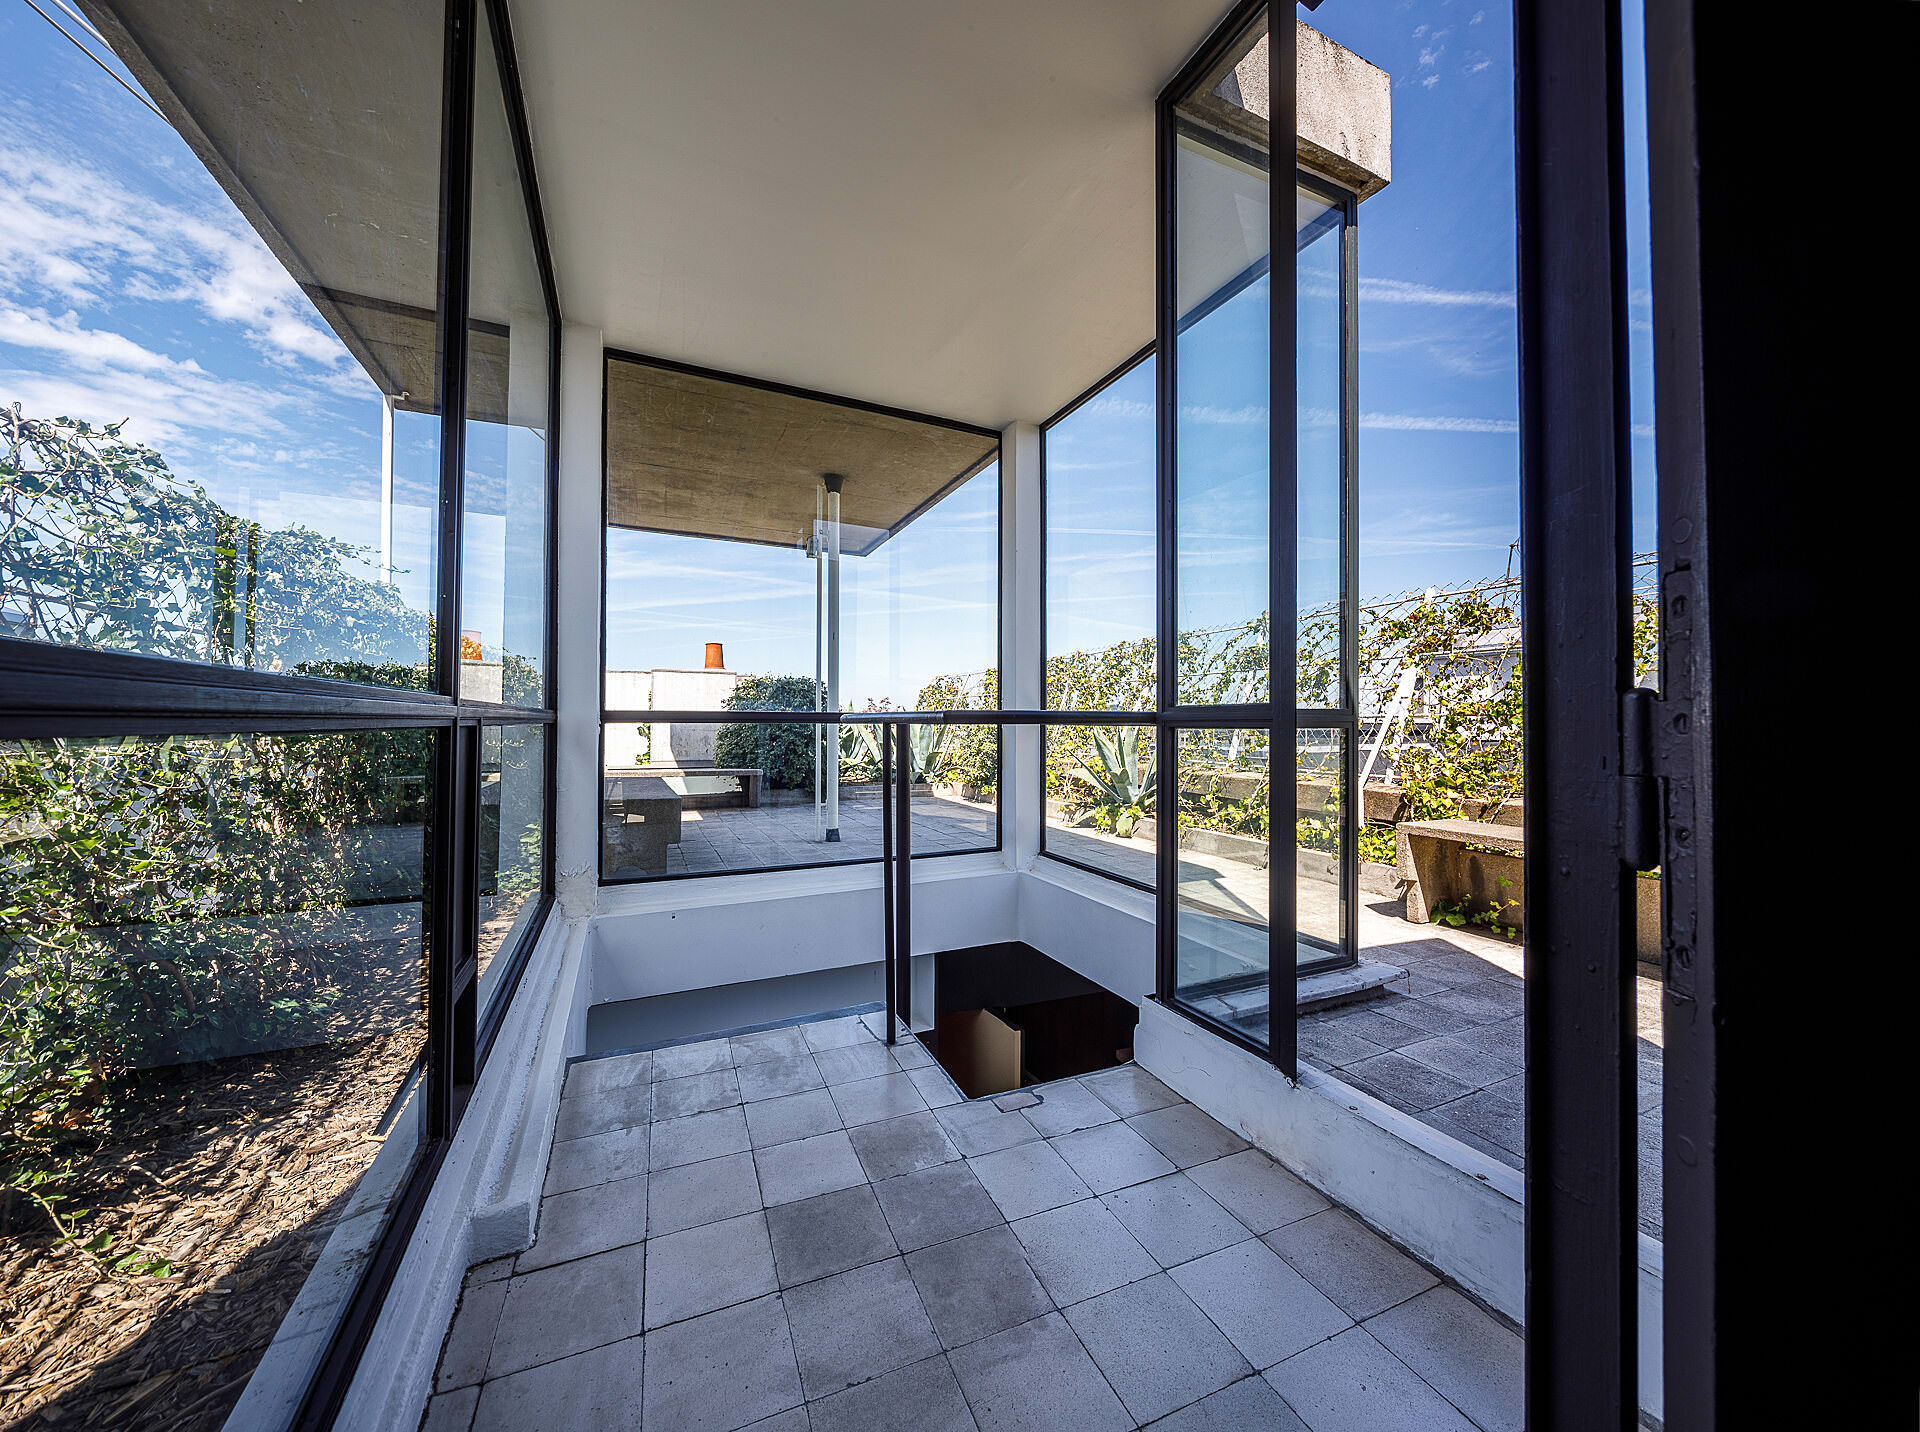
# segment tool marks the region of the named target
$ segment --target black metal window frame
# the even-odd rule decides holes
[[[998,430],[947,418],[607,346],[602,353],[602,496],[599,771],[605,772],[605,730],[611,724],[682,723],[724,725],[734,724],[879,725],[904,718],[915,724],[1002,725],[1001,710],[889,713],[609,709],[606,705],[607,596],[610,465],[607,450],[607,375],[613,363],[626,363],[977,435],[995,443],[994,454],[965,480],[1004,462],[1004,441]],[[890,863],[883,840],[883,853],[850,859],[759,865],[739,869],[609,878],[603,864],[604,843],[596,840],[596,867],[600,887],[651,886],[680,881],[721,879],[780,872],[827,870]],[[996,498],[995,588],[996,671],[1005,674],[1005,636],[999,608],[1003,593],[1006,503]],[[996,790],[993,844],[921,855],[917,859],[997,853],[1003,849],[1006,799],[1006,751],[1001,747],[1001,777]]]
[[[551,740],[557,537],[560,309],[534,168],[512,32],[504,0],[447,0],[439,212],[441,503],[435,615],[435,692],[413,692],[0,637],[0,680],[6,685],[0,737],[19,739],[422,729],[434,731],[434,800],[427,863],[425,1042],[410,1079],[421,1102],[421,1143],[381,1235],[292,1424],[304,1430],[331,1427],[477,1078],[554,903],[555,742]],[[473,127],[479,23],[489,24],[547,309],[549,356],[546,474],[548,505],[545,705],[534,707],[471,701],[460,692],[459,620]],[[481,728],[546,725],[542,821],[546,832],[539,904],[515,945],[494,955],[504,962],[487,1009],[477,1009],[477,874]]]

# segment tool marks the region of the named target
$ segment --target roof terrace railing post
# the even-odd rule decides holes
[[[893,734],[891,724],[881,727],[882,890],[883,896],[885,1004],[886,1008],[886,1043],[894,1044],[896,1036],[897,955],[895,892],[895,851],[892,810],[893,762]]]
[[[896,790],[898,838],[896,872],[897,886],[895,901],[897,920],[895,969],[898,1016],[911,1030],[912,1013],[911,838],[911,801],[914,776],[909,724],[902,722],[895,725],[899,744],[898,781]]]

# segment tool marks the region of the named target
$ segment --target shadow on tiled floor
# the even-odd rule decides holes
[[[1518,1429],[1521,1418],[1521,1340],[1512,1330],[1133,1065],[1040,1087],[1045,1101],[1023,1111],[966,1101],[914,1040],[886,1047],[873,1014],[574,1064],[569,1075],[534,1248],[471,1271],[443,1354],[425,1426],[438,1432],[619,1427],[820,1432],[860,1429],[1297,1429]]]

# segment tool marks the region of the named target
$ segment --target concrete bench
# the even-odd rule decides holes
[[[609,776],[673,778],[684,787],[696,784],[707,785],[710,778],[731,778],[738,782],[738,791],[685,790],[682,795],[683,809],[698,810],[738,806],[757,808],[761,806],[765,775],[761,768],[725,768],[713,766],[681,766],[661,763],[610,771]]]
[[[604,867],[610,874],[637,868],[647,874],[663,874],[667,866],[667,847],[681,840],[682,797],[658,776],[618,776],[604,780],[602,810]]]
[[[1461,819],[1401,823],[1396,826],[1396,853],[1399,878],[1406,882],[1406,919],[1416,923],[1428,923],[1433,905],[1441,900],[1463,900],[1473,903],[1502,903],[1523,898],[1517,860],[1481,859],[1481,852],[1467,850],[1468,845],[1491,847],[1509,857],[1524,857],[1523,831],[1517,826]],[[1502,924],[1520,925],[1520,908],[1518,904],[1502,917]],[[1503,876],[1513,882],[1508,887],[1497,884]]]

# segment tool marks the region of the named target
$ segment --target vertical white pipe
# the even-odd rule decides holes
[[[826,594],[827,702],[829,708],[837,712],[841,704],[839,688],[840,675],[841,547],[841,490],[844,480],[840,474],[826,474],[827,568]],[[840,842],[839,800],[840,752],[837,738],[828,748],[826,834],[827,842]]]
[[[391,584],[393,578],[395,436],[394,398],[384,392],[381,396],[382,406],[382,490],[380,524],[381,581]]]

